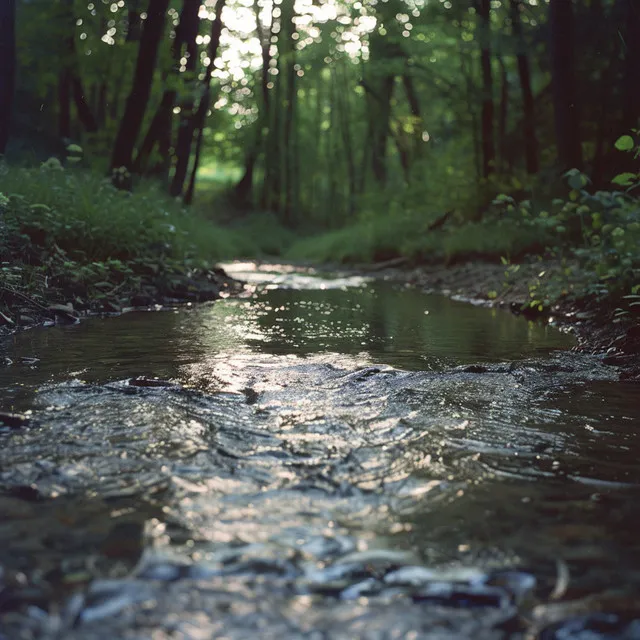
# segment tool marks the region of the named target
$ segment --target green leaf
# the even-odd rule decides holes
[[[634,141],[632,137],[628,135],[622,135],[615,143],[615,148],[621,151],[629,151],[633,150],[634,146]]]
[[[568,179],[568,183],[571,188],[575,190],[579,190],[586,186],[588,182],[587,176],[579,171],[574,169],[573,169],[564,174]]]
[[[627,172],[616,175],[611,181],[613,183],[622,186],[629,186],[634,183],[638,178],[637,174]]]

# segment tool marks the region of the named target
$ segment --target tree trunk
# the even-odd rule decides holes
[[[74,100],[79,119],[86,131],[90,133],[95,133],[98,129],[98,125],[85,96],[81,80],[77,75],[74,75],[71,80],[72,84]]]
[[[191,86],[187,88],[187,95],[181,97],[179,124],[176,146],[176,163],[174,175],[170,188],[170,196],[176,197],[182,194],[188,169],[194,130],[194,105],[195,83],[191,82]],[[184,0],[184,6],[180,21],[180,41],[185,43],[186,73],[194,74],[198,61],[196,39],[198,33],[200,0]]]
[[[501,172],[506,172],[511,168],[507,152],[507,129],[509,98],[509,86],[507,68],[503,56],[499,55],[498,60],[500,71],[500,100],[498,118],[498,142],[499,168]]]
[[[395,79],[394,75],[386,75],[381,81],[378,86],[379,91],[368,90],[369,113],[371,132],[371,166],[375,180],[381,186],[386,184],[388,176],[387,165],[387,149],[391,118],[391,108]]]
[[[253,186],[253,179],[255,168],[263,142],[263,127],[268,122],[269,102],[269,64],[271,57],[269,52],[270,44],[265,37],[264,30],[260,18],[260,7],[259,0],[254,0],[254,9],[258,39],[261,45],[262,61],[260,88],[260,93],[262,97],[262,104],[258,104],[259,112],[256,127],[255,140],[245,156],[244,174],[233,190],[233,200],[238,207],[243,208],[248,207]]]
[[[67,67],[60,72],[58,82],[58,136],[64,140],[68,140],[71,136],[71,73]]]
[[[279,73],[274,75],[271,71],[281,72],[279,60],[268,53],[269,59],[267,69],[267,93],[265,98],[268,109],[266,113],[267,133],[265,142],[264,169],[265,174],[261,202],[262,207],[268,211],[279,211],[279,177],[278,160],[279,118],[280,90]],[[274,44],[279,43],[279,25],[272,11],[268,42]],[[263,65],[265,60],[263,48]],[[277,24],[278,30],[274,29]]]
[[[556,143],[559,160],[563,169],[582,168],[582,159],[579,114],[576,91],[574,65],[574,26],[572,2],[568,0],[549,0],[549,20],[550,24],[552,81],[556,136]]]
[[[637,0],[623,0],[623,6],[625,18],[625,35],[624,39],[625,47],[625,59],[623,106],[623,127],[626,131],[639,127],[640,111],[640,6]]]
[[[523,9],[521,0],[511,0],[511,15],[513,32],[516,38],[517,52],[516,56],[523,103],[524,135],[524,142],[526,169],[528,174],[535,174],[539,171],[538,150],[538,142],[535,127],[535,106],[531,83],[530,64],[520,18],[520,14]]]
[[[412,125],[411,140],[410,166],[422,156],[423,143],[422,137],[424,122],[417,91],[416,92],[413,76],[406,72],[402,78],[404,89],[413,119]]]
[[[168,151],[171,141],[171,128],[172,112],[176,95],[176,91],[171,89],[166,89],[163,94],[161,101],[153,117],[146,134],[138,150],[133,167],[135,173],[142,176],[147,171],[150,159],[156,144],[161,147],[160,155],[163,155],[163,151]],[[166,157],[165,162],[171,162]]]
[[[342,137],[343,152],[345,157],[347,171],[348,187],[348,211],[349,215],[353,215],[355,211],[357,187],[356,164],[354,154],[351,123],[352,119],[349,98],[350,87],[347,69],[344,60],[337,68],[333,70],[334,81],[337,91],[341,133]],[[339,73],[341,70],[342,82],[339,82]]]
[[[128,0],[127,4],[128,6],[128,11],[126,35],[125,42],[137,42],[140,40],[142,23],[139,8],[139,0]]]
[[[197,130],[196,151],[184,203],[189,204],[193,201],[197,173],[200,159],[204,128],[211,101],[211,76],[218,53],[222,28],[222,12],[226,0],[218,0],[216,6],[215,17],[211,27],[211,37],[208,50],[209,63],[205,70],[202,95],[198,108],[192,118],[190,124],[191,135],[187,152],[187,161],[191,153],[191,147],[193,139],[193,133]],[[182,194],[182,185],[180,191]]]
[[[15,0],[6,0],[0,4],[0,155],[4,154],[8,142],[15,84],[16,49],[15,34]]]
[[[294,215],[298,204],[294,201],[295,187],[296,146],[293,142],[294,125],[297,113],[297,94],[296,53],[294,36],[296,32],[295,21],[294,0],[283,0],[281,5],[282,17],[281,31],[283,32],[285,81],[286,85],[283,108],[283,138],[282,142],[283,158],[284,207],[283,212],[283,223],[287,226],[294,226]]]
[[[147,172],[150,158],[157,143],[161,158],[159,166],[154,167],[154,173],[168,174],[171,163],[170,153],[172,133],[173,110],[177,95],[177,89],[166,87],[148,130],[139,148],[134,164],[134,173],[141,175]],[[172,46],[172,54],[174,65],[169,77],[179,77],[180,63],[183,53],[183,47],[187,44],[185,38],[189,36],[189,29],[185,27],[185,23],[193,22],[193,18],[190,14],[195,9],[193,1],[188,0],[183,3],[178,25],[175,30],[175,35]],[[165,83],[168,77],[164,77]]]
[[[138,138],[151,93],[154,73],[156,66],[158,50],[164,32],[165,18],[170,0],[149,0],[147,15],[141,37],[131,91],[127,99],[124,113],[120,123],[114,146],[111,162],[112,171],[123,167],[129,171],[132,167],[132,157],[135,144]],[[129,180],[122,180],[114,179],[115,186],[130,187]]]
[[[490,24],[491,12],[490,0],[477,0],[477,10],[479,18],[479,24],[481,48],[481,66],[483,87],[482,96],[481,131],[483,158],[483,177],[487,179],[494,169],[495,157],[494,134],[494,112],[492,66],[491,57],[491,28]]]

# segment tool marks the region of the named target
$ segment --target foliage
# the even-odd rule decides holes
[[[517,202],[510,196],[501,193],[493,202],[493,214],[517,224],[526,232],[535,229],[547,233],[546,250],[550,256],[561,258],[566,262],[560,274],[551,280],[542,280],[544,274],[531,286],[529,306],[541,311],[564,297],[592,297],[597,300],[615,297],[627,302],[622,305],[633,309],[637,308],[635,295],[640,285],[640,198],[634,194],[640,184],[640,173],[626,172],[614,177],[611,182],[616,186],[626,186],[626,190],[599,190],[592,193],[588,190],[590,178],[574,168],[564,175],[570,190],[568,198],[556,198],[546,207],[533,204],[528,200]],[[629,135],[618,138],[616,149],[632,153],[637,160],[639,149]],[[517,267],[510,266],[507,272],[507,280]],[[572,258],[573,267],[566,264],[567,258]]]

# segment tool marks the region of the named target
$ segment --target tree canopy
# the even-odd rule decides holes
[[[134,188],[138,178],[151,176],[164,182],[170,195],[193,201],[200,167],[212,161],[234,167],[235,183],[228,185],[228,201],[238,210],[270,210],[289,227],[334,228],[350,222],[364,210],[383,204],[391,210],[395,202],[405,212],[420,207],[433,217],[454,208],[474,217],[496,194],[552,185],[555,177],[572,168],[583,170],[598,188],[631,167],[631,157],[616,152],[613,144],[621,134],[634,134],[640,113],[640,86],[636,77],[640,62],[640,9],[634,0],[464,0],[431,2],[422,0],[92,0],[17,0],[18,55],[17,136],[34,131],[56,149],[75,142],[84,149],[84,161],[99,171],[110,172],[117,187]],[[11,56],[4,55],[0,93],[5,106],[11,93]],[[4,15],[0,19],[5,31],[12,17]]]

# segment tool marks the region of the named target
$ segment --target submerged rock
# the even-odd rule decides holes
[[[15,429],[26,427],[31,424],[32,419],[29,415],[23,414],[0,412],[0,427],[7,427]]]

